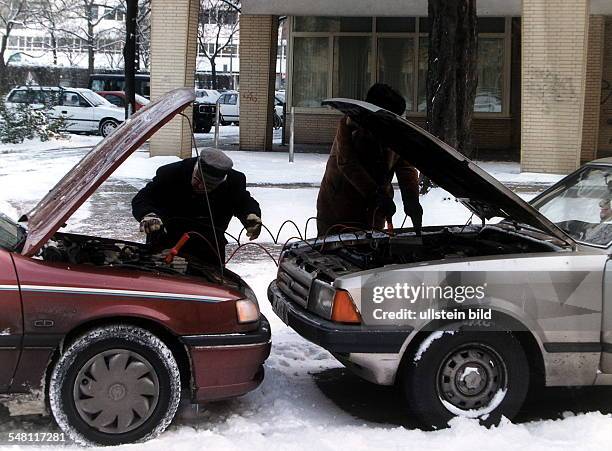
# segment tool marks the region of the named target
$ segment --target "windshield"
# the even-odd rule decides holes
[[[103,97],[92,91],[86,90],[84,90],[80,92],[93,106],[109,105],[113,105],[105,99]]]
[[[25,241],[26,234],[25,229],[14,222],[6,216],[0,213],[0,247],[12,251],[18,251]]]
[[[554,187],[533,201],[532,205],[575,240],[592,245],[606,247],[612,242],[612,168],[603,166],[588,166],[563,180],[559,186]]]

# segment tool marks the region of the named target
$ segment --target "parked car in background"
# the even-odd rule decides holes
[[[198,102],[193,102],[193,128],[195,133],[209,133],[215,122],[216,112],[216,103]]]
[[[124,74],[91,74],[89,81],[89,88],[95,92],[100,91],[125,91],[125,78]],[[150,98],[150,74],[136,74],[135,79],[135,90],[137,94],[139,94],[148,99]]]
[[[111,133],[124,121],[125,115],[124,111],[118,108],[99,95],[88,89],[78,88],[25,86],[12,89],[6,97],[6,106],[11,107],[26,104],[36,108],[49,108],[48,114],[52,117],[63,117],[66,122],[66,132],[81,132],[98,133],[105,137]]]
[[[218,101],[220,108],[221,125],[227,125],[231,123],[238,125],[240,118],[240,96],[238,91],[227,91],[220,94]],[[284,113],[283,109],[284,103],[284,96],[276,94],[274,101],[274,108],[278,117],[282,120]]]
[[[125,109],[126,100],[126,96],[124,91],[100,91],[96,93],[103,97],[108,101],[117,107]],[[137,93],[135,97],[136,103],[136,111],[137,111],[148,104],[150,100],[138,94]]]
[[[220,106],[220,125],[227,125],[232,123],[239,124],[239,112],[240,102],[239,95],[238,91],[227,91],[222,93],[219,97],[218,102]]]
[[[211,89],[205,89],[195,88],[196,96],[195,103],[216,103],[220,95],[219,91]]]
[[[267,319],[261,314],[253,291],[240,277],[227,269],[205,265],[180,253],[170,260],[165,253],[142,243],[59,232],[72,215],[115,170],[152,135],[194,100],[193,89],[177,89],[147,105],[122,127],[95,147],[21,220],[25,227],[2,215],[0,222],[0,400],[12,415],[44,414],[49,407],[62,432],[80,444],[113,445],[151,439],[166,429],[175,415],[182,393],[192,402],[199,403],[239,396],[257,388],[264,376],[263,363],[270,352],[270,329]]]
[[[323,103],[348,115],[473,212],[474,223],[425,227],[420,235],[412,229],[374,232],[345,227],[346,233],[290,244],[283,249],[277,279],[269,287],[268,295],[276,315],[305,338],[327,349],[353,373],[379,385],[398,385],[406,396],[411,413],[427,427],[442,428],[455,416],[478,418],[487,425],[498,423],[503,416],[512,419],[521,408],[529,387],[612,385],[612,160],[596,160],[570,175],[528,203],[454,149],[407,120],[368,103],[346,99],[332,99]]]

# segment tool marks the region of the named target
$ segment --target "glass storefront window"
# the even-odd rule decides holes
[[[294,18],[294,31],[299,32],[372,32],[372,17],[309,17],[299,16]]]
[[[478,59],[478,76],[479,78],[475,102],[474,112],[502,113],[503,98],[502,91],[503,86],[504,54],[504,38],[483,38],[479,38]],[[427,107],[426,102],[426,82],[428,63],[428,38],[422,36],[419,43],[418,99],[417,111],[421,112],[425,112]]]
[[[414,38],[378,38],[378,81],[390,85],[401,93],[405,98],[407,107],[407,111],[411,111],[413,107],[413,89],[415,80],[414,59]]]
[[[333,97],[341,97],[357,99],[364,99],[369,88],[372,83],[371,68],[371,57],[372,53],[371,42],[371,38],[362,36],[338,36],[334,40]]]
[[[494,112],[498,113],[502,112],[503,63],[504,57],[504,40],[500,38],[479,38],[478,49],[478,86],[476,95],[474,112]]]
[[[293,105],[297,107],[320,107],[323,99],[327,97],[329,57],[329,42],[327,37],[297,37],[294,39],[293,76]]]
[[[428,66],[428,43],[429,41],[427,37],[421,37],[419,40],[418,74],[418,79],[417,112],[427,112],[426,95],[426,82]]]
[[[426,83],[428,64],[428,49],[429,39],[426,35],[429,25],[427,18],[393,17],[381,17],[373,19],[368,17],[293,17],[293,24],[293,105],[297,107],[318,108],[322,99],[330,96],[363,99],[372,83],[377,82],[387,83],[402,93],[406,99],[408,112],[426,113]],[[479,78],[474,111],[481,113],[502,113],[506,75],[505,58],[506,38],[503,33],[505,29],[505,18],[479,18],[479,30],[484,34],[479,37],[478,60],[478,74]],[[421,36],[416,34],[417,28]]]

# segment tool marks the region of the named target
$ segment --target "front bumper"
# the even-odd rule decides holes
[[[188,350],[190,355],[194,388],[192,399],[197,403],[229,398],[242,395],[254,389],[262,382],[264,375],[263,363],[269,355],[271,344],[271,334],[269,322],[262,314],[259,328],[251,332],[243,333],[209,335],[183,336],[181,340]]]
[[[399,354],[403,344],[413,329],[404,327],[400,330],[394,327],[376,328],[363,325],[347,325],[333,322],[320,317],[304,309],[286,297],[278,287],[275,280],[268,287],[268,297],[277,316],[303,337],[333,353]]]

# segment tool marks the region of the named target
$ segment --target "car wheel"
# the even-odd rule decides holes
[[[402,379],[403,387],[411,412],[428,428],[442,428],[447,426],[450,419],[457,416],[480,419],[481,423],[488,426],[498,424],[502,416],[509,418],[515,417],[524,401],[529,387],[529,371],[526,356],[520,344],[510,332],[488,332],[465,330],[444,330],[434,332],[422,342],[418,350],[409,357],[405,364]]]
[[[62,354],[52,371],[49,387],[49,400],[52,413],[60,428],[74,441],[81,444],[114,445],[151,439],[165,430],[174,418],[180,400],[181,386],[179,369],[173,354],[159,338],[142,328],[126,325],[113,325],[91,330],[74,341]]]
[[[116,120],[110,119],[105,119],[100,123],[99,128],[99,132],[101,136],[106,137],[110,135],[119,125],[119,124]]]
[[[221,114],[219,116],[219,121],[221,126],[229,125],[228,124],[228,122],[226,122]]]

